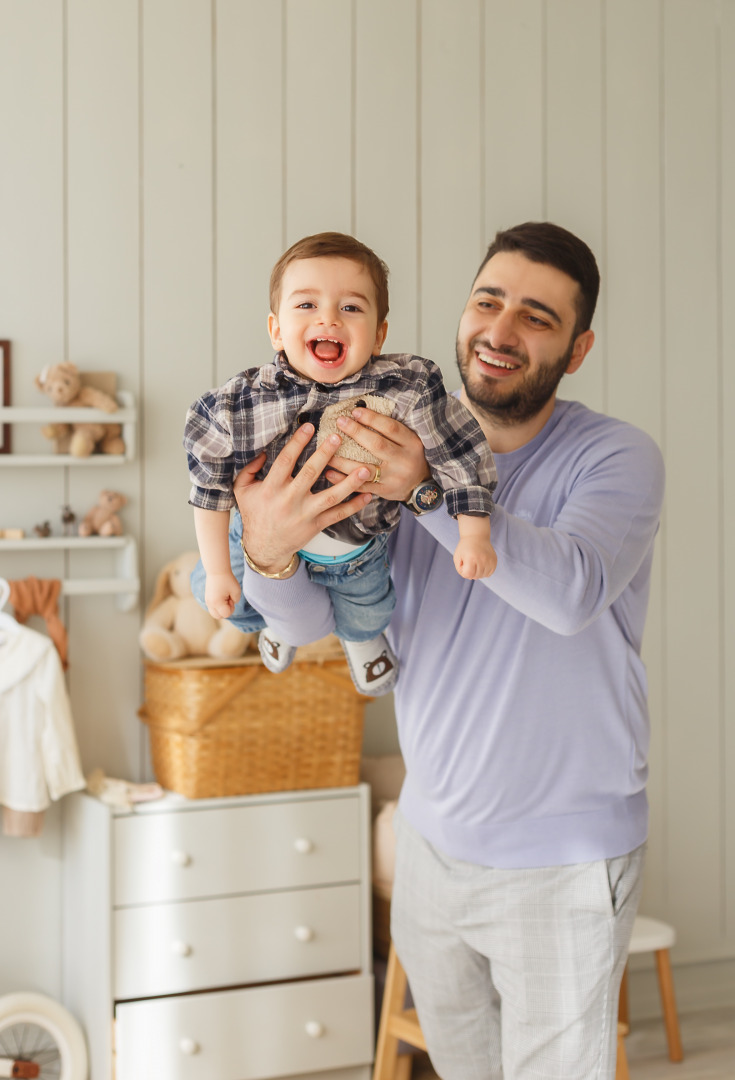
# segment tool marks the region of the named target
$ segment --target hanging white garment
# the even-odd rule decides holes
[[[69,698],[58,654],[50,638],[17,623],[12,632],[4,634],[0,650],[0,804],[17,811],[38,812],[65,794],[85,787],[74,729]]]

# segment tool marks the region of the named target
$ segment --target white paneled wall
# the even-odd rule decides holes
[[[31,379],[43,366],[65,356],[67,325],[64,99],[65,70],[63,5],[49,4],[42,10],[36,5],[2,3],[0,10],[0,277],[0,337],[12,339],[14,401],[18,404],[35,402]],[[58,813],[51,813],[41,839],[28,841],[10,840],[0,836],[0,864],[4,882],[24,882],[23,888],[0,890],[0,992],[31,987],[58,994],[60,986],[60,837]],[[26,528],[52,515],[67,498],[65,471],[33,471],[31,501],[26,468],[0,472],[0,513],[3,525],[23,524]],[[2,564],[0,575],[12,577],[33,573],[40,577],[62,577],[65,571],[63,554],[42,554],[30,565],[15,557]],[[24,432],[16,427],[13,433],[15,450],[24,450]],[[20,520],[18,511],[25,501],[30,501]]]
[[[669,495],[656,560],[646,643],[652,713],[651,836],[645,907],[677,924],[679,977],[686,1003],[735,994],[735,441],[729,421],[735,409],[735,334],[728,319],[735,283],[735,0],[325,0],[0,0],[0,336],[13,340],[13,404],[43,404],[31,380],[45,364],[67,358],[88,369],[112,370],[141,403],[141,437],[137,461],[114,469],[0,469],[0,527],[57,519],[63,502],[84,513],[105,485],[126,492],[125,525],[140,540],[146,598],[163,563],[195,545],[181,437],[185,408],[203,389],[271,356],[266,331],[268,274],[283,247],[306,233],[329,228],[355,232],[389,263],[393,282],[388,348],[421,351],[441,364],[454,387],[453,335],[475,268],[496,228],[547,217],[583,235],[598,255],[603,277],[595,351],[562,392],[648,429],[665,451]],[[70,637],[70,688],[85,767],[139,779],[147,772],[145,734],[135,714],[140,702],[139,612],[120,614],[110,598],[79,598],[64,602]],[[3,873],[31,884],[0,893],[0,992],[25,986],[59,994],[60,844],[57,812],[52,810],[40,841],[0,840]],[[1,556],[4,577],[107,574],[104,561],[52,553]],[[371,705],[365,746],[373,753],[395,749],[391,706]],[[15,428],[17,449],[28,448],[36,433]]]
[[[664,338],[662,332],[663,258],[662,201],[661,52],[659,3],[628,0],[608,5],[606,23],[607,57],[604,111],[605,201],[603,232],[608,240],[603,285],[608,311],[625,314],[608,319],[606,333],[608,363],[603,374],[603,407],[614,415],[621,415],[644,428],[664,447]],[[652,714],[651,759],[661,763],[665,744],[663,561],[666,530],[661,531],[653,571],[645,647],[649,681],[649,703]],[[657,840],[648,847],[647,900],[650,910],[666,911],[665,785],[662,770],[656,766],[650,778],[651,829]],[[630,34],[631,20],[636,24],[636,34]]]
[[[673,725],[665,750],[667,797],[664,805],[668,850],[679,847],[687,853],[687,866],[669,859],[667,904],[676,920],[686,918],[694,900],[693,883],[707,879],[711,887],[700,891],[697,907],[700,915],[699,947],[711,955],[717,955],[727,919],[723,877],[727,822],[722,820],[724,781],[720,766],[723,743],[723,655],[714,644],[722,630],[721,577],[723,568],[721,378],[724,357],[720,353],[720,215],[718,201],[718,117],[718,70],[716,37],[691,17],[696,10],[691,1],[681,0],[672,5],[664,29],[664,165],[666,181],[663,203],[665,258],[664,283],[665,368],[664,403],[668,468],[674,480],[669,497],[669,524],[665,554],[666,594],[666,710],[682,721]],[[687,519],[701,523],[697,530],[677,527],[676,504],[685,509]],[[696,825],[688,800],[676,794],[686,787],[697,797]],[[685,566],[702,568],[701,574],[682,573]],[[685,725],[696,732],[695,747]],[[692,318],[682,319],[682,309],[692,312]],[[730,918],[735,901],[731,895]]]
[[[353,135],[354,141],[354,234],[375,249],[388,264],[391,274],[389,335],[386,348],[394,351],[413,350],[420,339],[421,296],[418,259],[421,213],[418,122],[420,94],[420,4],[415,0],[357,0],[355,11],[355,81]],[[386,214],[386,201],[390,203],[391,213]]]
[[[68,0],[62,42],[65,73],[60,121],[64,139],[63,202],[66,340],[60,343],[56,359],[69,359],[83,369],[117,372],[120,386],[141,398],[140,215],[139,91],[138,14],[129,3],[117,2],[105,7],[86,0]],[[132,692],[139,680],[139,652],[136,639],[140,613],[120,614],[111,598],[84,597],[67,602],[67,621],[70,631],[70,688],[86,767],[99,763],[107,772],[140,768],[140,734],[129,718],[135,715]],[[142,511],[139,463],[108,469],[54,469],[54,479],[79,516],[84,514],[104,487],[125,492],[130,502],[121,514],[127,530],[142,538]],[[68,558],[67,576],[110,575],[109,556],[76,553]],[[41,403],[40,394],[27,389],[31,373],[37,369],[34,356],[25,352],[16,377],[14,398]],[[26,494],[23,508],[35,522],[44,509]],[[56,495],[47,514],[58,520],[57,505],[65,500]],[[35,480],[36,470],[24,470],[26,480]],[[32,203],[26,203],[24,213],[32,214]],[[19,333],[18,349],[25,345]]]
[[[721,615],[717,645],[721,668],[720,681],[722,697],[719,713],[722,752],[719,773],[723,812],[721,849],[724,853],[722,878],[719,884],[724,914],[720,921],[729,936],[735,934],[735,797],[735,670],[732,660],[735,655],[735,563],[730,553],[735,549],[735,485],[732,480],[735,457],[735,432],[729,420],[735,409],[735,327],[724,315],[735,295],[735,199],[731,196],[735,188],[735,75],[735,4],[729,3],[721,12],[721,23],[717,62],[720,86],[718,111],[721,166],[718,187],[718,200],[721,206],[720,253],[721,279],[718,286],[720,340],[719,344],[720,364],[718,383],[720,402],[718,421],[721,442],[719,479],[722,504],[721,561]]]

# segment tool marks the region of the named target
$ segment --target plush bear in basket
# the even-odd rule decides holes
[[[88,407],[114,414],[118,409],[118,403],[111,395],[99,389],[82,385],[82,378],[76,365],[66,362],[46,367],[34,380],[37,388],[48,395],[56,406],[71,407]],[[121,455],[125,450],[125,444],[121,436],[122,428],[120,424],[109,424],[80,422],[71,424],[60,422],[42,427],[42,434],[55,442],[55,452],[80,457],[90,456],[95,450],[103,453]]]
[[[153,598],[146,612],[145,620],[139,636],[140,648],[149,659],[160,662],[176,660],[189,656],[208,656],[220,659],[234,659],[244,656],[254,635],[242,633],[226,621],[215,619],[197,603],[191,592],[190,576],[198,560],[197,552],[188,552],[180,555],[165,566],[158,575]]]

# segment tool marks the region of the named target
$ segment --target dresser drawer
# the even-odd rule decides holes
[[[114,914],[114,997],[119,1000],[250,983],[260,983],[360,969],[360,889],[357,884],[304,890],[119,909]]]
[[[361,851],[360,806],[357,795],[348,797],[231,807],[143,814],[115,818],[114,825],[114,905],[122,906],[352,881],[359,880]]]
[[[258,1080],[366,1065],[372,1060],[373,1038],[373,992],[371,976],[357,976],[168,998],[121,1004],[116,1009],[117,1080]]]

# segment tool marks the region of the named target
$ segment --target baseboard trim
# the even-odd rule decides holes
[[[673,965],[673,977],[678,1011],[680,1015],[687,1013],[735,1005],[735,960],[723,960]],[[631,970],[629,974],[629,995],[631,1020],[661,1017],[661,1004],[655,967]]]

